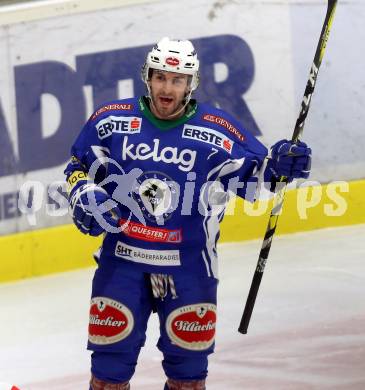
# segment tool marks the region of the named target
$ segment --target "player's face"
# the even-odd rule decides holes
[[[183,115],[184,111],[180,109],[183,107],[183,100],[186,94],[189,90],[189,76],[184,74],[154,70],[150,82],[150,86],[153,104],[151,106],[152,113],[159,119],[175,119]]]

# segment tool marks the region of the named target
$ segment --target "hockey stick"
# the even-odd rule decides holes
[[[277,226],[278,217],[281,212],[283,204],[287,181],[287,177],[281,177],[279,182],[281,185],[274,201],[274,205],[270,215],[267,228],[261,248],[257,265],[252,281],[244,310],[238,330],[241,334],[246,334],[263,274],[271,247],[272,240]],[[337,3],[337,0],[328,0],[327,12],[325,18],[310,73],[306,86],[303,99],[301,105],[301,110],[295,126],[292,138],[292,142],[298,142],[302,134],[305,122],[309,109],[312,96],[316,83],[318,72],[323,58],[331,27]]]

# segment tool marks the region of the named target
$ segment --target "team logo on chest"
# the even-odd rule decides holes
[[[167,146],[160,148],[160,140],[156,138],[152,140],[154,145],[140,142],[138,144],[130,143],[128,136],[125,136],[122,144],[122,160],[126,160],[130,159],[135,160],[147,160],[151,159],[155,162],[162,162],[168,164],[176,164],[181,171],[188,172],[194,167],[196,156],[196,151],[189,149],[183,149],[181,150],[177,147]]]
[[[179,189],[176,183],[170,177],[163,173],[153,171],[144,173],[136,180],[136,184],[133,190],[133,195],[135,199],[139,204],[144,216],[149,220],[162,225],[166,219],[170,218],[172,213],[177,207],[179,199]]]

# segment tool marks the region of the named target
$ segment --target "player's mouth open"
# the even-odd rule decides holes
[[[168,105],[173,102],[173,99],[168,97],[161,97],[160,95],[159,100],[162,104],[163,105]]]

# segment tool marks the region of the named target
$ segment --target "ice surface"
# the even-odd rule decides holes
[[[261,245],[260,240],[236,244],[220,245],[220,277],[216,352],[210,359],[209,390],[267,390],[347,389],[356,390],[365,389],[365,225],[332,229],[275,237],[247,335],[238,334],[237,329]],[[2,382],[17,385],[22,390],[88,390],[89,368],[89,352],[85,350],[88,318],[88,306],[93,268],[0,285],[0,390],[9,390]],[[163,390],[164,375],[160,365],[161,356],[156,347],[158,326],[156,316],[152,316],[148,327],[148,341],[141,354],[138,367],[132,382],[132,389],[151,390]]]

